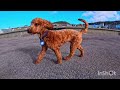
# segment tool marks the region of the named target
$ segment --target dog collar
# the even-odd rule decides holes
[[[40,44],[42,47],[45,43],[43,39],[41,41],[40,39]]]
[[[44,32],[41,39],[44,39],[48,34],[48,30]]]
[[[47,36],[48,32],[49,31],[45,31],[41,38],[40,39],[40,44],[42,47],[45,43],[43,39]]]

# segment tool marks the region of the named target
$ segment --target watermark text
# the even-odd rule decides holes
[[[101,76],[112,76],[116,75],[116,72],[112,70],[108,71],[98,71],[98,75]]]

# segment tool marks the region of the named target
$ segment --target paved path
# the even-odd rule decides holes
[[[8,38],[0,39],[0,79],[111,79],[115,78],[116,79],[120,79],[120,37],[117,33],[111,32],[93,31],[83,35],[83,40],[84,38],[82,45],[84,47],[85,51],[85,56],[82,58],[78,57],[79,51],[76,51],[75,56],[69,61],[64,61],[63,59],[63,64],[61,65],[55,64],[56,60],[56,56],[49,48],[46,55],[43,60],[40,64],[36,65],[32,62],[36,59],[37,55],[41,49],[41,47],[39,44],[39,39],[35,36],[18,37],[12,38]],[[69,54],[69,43],[65,43],[61,48],[62,55],[65,56]],[[107,71],[108,72],[110,73],[108,75]],[[37,38],[36,42],[35,38]]]

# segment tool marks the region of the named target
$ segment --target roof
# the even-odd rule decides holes
[[[95,25],[104,23],[105,24],[120,24],[120,20],[116,21],[103,21],[91,23],[88,24],[90,25]]]

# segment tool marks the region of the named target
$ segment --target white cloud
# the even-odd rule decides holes
[[[88,11],[84,13],[83,12],[83,16],[90,16],[94,14],[92,11]]]
[[[120,18],[120,16],[117,11],[87,11],[81,15],[85,17],[90,17],[89,21],[91,22],[104,21],[115,20],[119,20]]]

